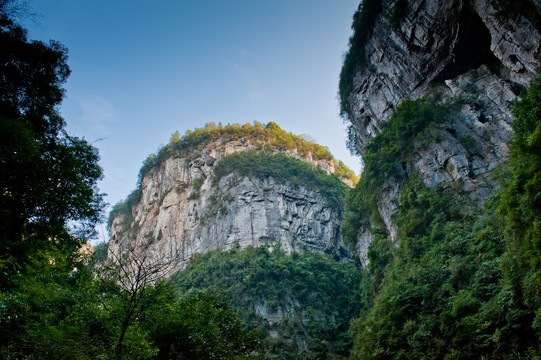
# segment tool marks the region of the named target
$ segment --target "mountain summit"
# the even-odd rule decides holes
[[[227,126],[208,124],[205,128],[189,131],[182,137],[175,133],[169,144],[145,160],[139,176],[139,187],[125,200],[114,206],[109,218],[110,244],[111,251],[118,254],[136,249],[144,251],[147,257],[173,260],[176,269],[182,269],[194,254],[240,247],[257,246],[278,247],[288,253],[307,250],[332,254],[342,260],[350,258],[350,253],[342,244],[340,229],[344,198],[347,191],[357,180],[353,172],[334,159],[327,149],[283,130],[272,122],[265,125],[259,123]]]

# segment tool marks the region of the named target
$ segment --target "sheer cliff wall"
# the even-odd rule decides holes
[[[353,43],[345,63],[354,61],[354,65],[343,69],[341,86],[342,114],[350,124],[349,136],[350,147],[362,156],[366,143],[381,132],[382,124],[389,120],[397,106],[405,100],[427,97],[450,108],[452,114],[428,146],[416,147],[403,167],[406,174],[418,174],[426,186],[448,186],[461,182],[464,191],[481,203],[492,191],[495,185],[490,176],[492,170],[502,162],[508,151],[507,144],[512,134],[511,108],[520,95],[520,90],[536,77],[540,59],[541,34],[539,30],[541,5],[539,1],[441,0],[377,0],[365,1],[366,9],[358,11],[357,18],[372,23],[369,30],[363,29],[361,40]],[[401,182],[386,185],[378,204],[380,215],[390,236],[395,238],[396,230],[391,217],[397,209]],[[357,248],[363,260],[373,235],[367,228],[359,231]],[[352,59],[352,54],[363,55]]]
[[[304,186],[302,181],[296,184],[285,181],[275,181],[269,169],[269,176],[250,176],[232,170],[217,178],[214,172],[220,161],[232,154],[261,151],[261,143],[255,143],[241,137],[237,139],[221,138],[182,156],[168,156],[157,165],[148,170],[141,178],[136,200],[123,203],[124,211],[113,211],[109,221],[111,254],[122,254],[129,250],[144,254],[146,262],[171,261],[175,270],[184,268],[193,255],[213,250],[265,246],[271,248],[277,246],[288,253],[307,250],[331,254],[344,261],[352,256],[343,245],[340,232],[342,204],[333,203],[314,186]],[[301,154],[294,148],[277,150],[273,152],[301,161],[299,166],[308,164],[319,177],[332,179],[339,194],[344,194],[349,187],[334,175],[338,164],[332,158],[320,159],[310,153]],[[343,181],[353,186],[352,180],[344,177]],[[275,163],[267,166],[282,166]]]

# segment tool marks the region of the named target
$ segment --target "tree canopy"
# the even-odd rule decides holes
[[[58,110],[64,95],[63,85],[70,72],[67,62],[67,50],[59,43],[52,41],[48,44],[29,40],[25,29],[11,19],[13,1],[1,1],[0,6],[0,123],[0,354],[3,358],[48,358],[53,351],[61,357],[71,352],[76,359],[79,352],[77,333],[92,339],[91,326],[74,328],[92,308],[86,306],[89,292],[80,286],[90,283],[91,277],[84,262],[86,257],[83,245],[94,233],[94,225],[101,220],[103,205],[102,195],[98,193],[97,184],[102,175],[97,150],[84,139],[71,136],[65,131],[65,123]]]
[[[30,258],[51,248],[60,249],[72,244],[69,251],[73,252],[80,244],[80,237],[90,235],[94,225],[100,219],[103,202],[96,185],[102,174],[97,150],[84,139],[71,136],[65,132],[65,122],[59,114],[59,107],[64,95],[63,85],[70,72],[67,62],[67,50],[59,43],[52,41],[48,44],[28,39],[25,29],[11,20],[2,6],[0,13],[0,114],[0,208],[2,212],[0,219],[0,282],[5,287],[8,282],[9,274],[24,267]]]
[[[345,359],[352,344],[348,332],[350,321],[358,311],[359,301],[357,294],[359,282],[359,269],[355,264],[338,262],[329,255],[309,252],[288,254],[278,248],[268,249],[263,247],[242,249],[234,249],[227,251],[215,251],[195,256],[190,262],[185,270],[179,272],[172,277],[171,286],[185,296],[197,291],[225,292],[240,314],[245,327],[258,330],[263,337],[262,341],[266,348],[268,359]]]

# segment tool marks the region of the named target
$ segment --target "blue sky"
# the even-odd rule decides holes
[[[339,72],[351,32],[352,16],[358,5],[359,0],[125,0],[36,0],[30,2],[31,11],[38,15],[34,21],[24,20],[23,25],[28,28],[30,38],[45,41],[51,39],[59,41],[69,49],[69,63],[72,73],[66,85],[67,95],[61,109],[70,133],[91,141],[99,149],[105,176],[99,185],[101,191],[108,194],[106,201],[112,205],[124,198],[135,188],[138,172],[144,159],[169,141],[172,133],[204,126],[206,122],[238,123],[275,121],[282,128],[295,134],[308,134],[359,174],[360,160],[351,156],[345,146],[346,136],[345,126],[339,115],[337,92]]]

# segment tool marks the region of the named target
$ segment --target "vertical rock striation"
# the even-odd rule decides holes
[[[382,124],[388,120],[398,105],[405,100],[430,97],[452,109],[452,116],[440,129],[435,140],[429,145],[416,147],[405,165],[408,174],[418,173],[428,187],[447,186],[459,182],[464,183],[464,190],[481,203],[495,187],[489,176],[492,169],[499,165],[507,154],[507,144],[512,134],[511,106],[520,94],[520,90],[536,76],[540,61],[541,31],[540,2],[523,0],[517,2],[480,0],[381,0],[382,9],[376,16],[372,30],[362,44],[364,57],[351,75],[352,90],[341,94],[348,106],[344,115],[350,123],[351,146],[362,155],[367,142],[381,131]],[[392,215],[398,205],[399,183],[387,187],[378,203],[379,212],[391,237],[395,238],[395,228],[392,222]],[[366,258],[366,252],[372,238],[369,231],[365,229],[359,232],[357,247],[362,260]]]
[[[352,255],[343,246],[340,233],[341,217],[341,208],[334,206],[316,189],[276,181],[271,177],[262,179],[249,176],[241,176],[234,171],[215,180],[214,168],[225,156],[246,151],[258,151],[262,146],[242,137],[235,139],[219,139],[183,156],[169,156],[145,173],[141,180],[139,199],[122,212],[113,213],[110,219],[110,249],[119,255],[128,250],[143,250],[148,261],[169,260],[173,262],[175,270],[183,269],[192,256],[212,250],[264,246],[270,247],[278,246],[288,253],[307,250],[332,254],[345,261]],[[294,148],[279,151],[320,169],[332,177],[337,165],[334,159],[320,159],[310,153],[302,155]],[[352,187],[351,179],[344,178]],[[343,187],[348,188],[345,184],[338,181]]]

